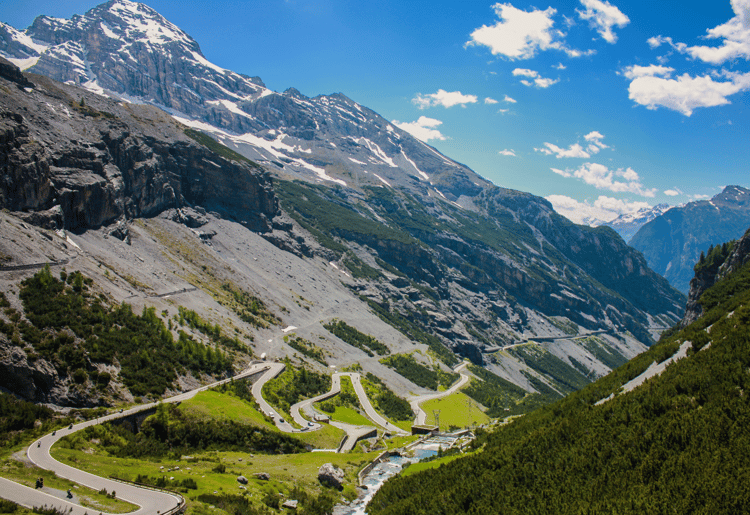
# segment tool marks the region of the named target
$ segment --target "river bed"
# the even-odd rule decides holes
[[[407,464],[415,463],[437,454],[440,446],[447,447],[444,442],[438,442],[430,439],[411,448],[409,454],[413,454],[413,457],[399,456],[392,456],[375,465],[371,471],[363,477],[363,485],[367,487],[364,491],[364,495],[353,501],[348,505],[339,504],[334,507],[333,515],[365,515],[365,508],[377,491],[388,479],[400,473]]]

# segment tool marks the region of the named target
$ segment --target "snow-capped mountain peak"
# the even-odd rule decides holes
[[[464,196],[473,196],[489,183],[466,167],[451,160],[368,109],[340,93],[307,97],[292,87],[282,94],[268,90],[260,79],[248,77],[217,66],[204,56],[195,40],[148,6],[128,0],[112,0],[68,20],[40,16],[23,32],[10,28],[0,32],[0,54],[16,61],[26,58],[29,71],[49,76],[61,82],[77,84],[97,93],[131,102],[148,103],[161,107],[183,123],[213,135],[223,143],[264,166],[283,175],[354,186],[409,187],[420,193],[455,201]]]
[[[642,208],[635,212],[623,214],[611,221],[600,224],[605,225],[610,227],[617,231],[625,241],[629,241],[642,226],[664,213],[673,207],[666,203],[662,203],[652,207],[646,208]]]

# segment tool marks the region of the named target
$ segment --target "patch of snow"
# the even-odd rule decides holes
[[[113,39],[120,40],[119,36],[112,31],[108,24],[103,21],[101,23],[100,21],[100,26],[105,35],[110,38]]]
[[[364,142],[368,149],[373,153],[383,162],[394,168],[398,168],[398,166],[394,163],[392,159],[387,156],[377,144],[368,139],[363,137],[355,140],[360,146]]]
[[[357,164],[364,165],[366,165],[366,163],[359,161],[353,158],[349,157],[348,159],[353,162]]]
[[[194,59],[201,64],[214,70],[220,73],[224,74],[228,71],[216,65],[215,65],[206,59],[198,53],[193,50],[191,53]]]
[[[36,57],[22,58],[18,58],[6,57],[6,59],[18,67],[22,72],[36,65],[41,56],[34,56]]]
[[[105,89],[100,86],[96,80],[90,80],[85,83],[81,84],[83,88],[94,93],[107,98],[111,98],[105,91]]]
[[[283,333],[287,333],[293,330],[297,329],[297,327],[290,325],[283,329],[282,330]]]
[[[387,181],[377,174],[372,174],[376,177],[387,186],[390,187],[392,186],[387,182]]]
[[[402,156],[406,159],[419,174],[424,180],[429,181],[430,177],[424,172],[420,170],[414,162],[404,153],[403,148],[401,151]]]
[[[456,166],[456,164],[446,157],[440,153],[435,149],[426,143],[420,140],[418,140],[424,147],[428,149],[446,163],[451,166]]]
[[[20,31],[9,25],[0,22],[0,26],[5,27],[11,38],[15,41],[31,50],[35,51],[37,54],[41,54],[48,49],[50,45],[38,42],[34,40],[24,32]]]
[[[80,247],[68,236],[66,236],[66,242],[73,246],[74,247],[80,250]]]
[[[229,100],[221,99],[222,100],[210,101],[206,102],[207,104],[216,105],[222,105],[228,110],[233,113],[247,118],[252,119],[252,116],[246,113],[239,108],[236,103]]]

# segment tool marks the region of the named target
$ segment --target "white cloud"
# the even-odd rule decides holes
[[[430,118],[421,115],[418,120],[413,122],[405,122],[403,123],[393,119],[392,123],[398,127],[424,142],[427,142],[431,140],[446,140],[447,138],[437,129],[443,122],[439,120]]]
[[[511,103],[517,103],[517,101],[506,94],[503,100],[504,102]]]
[[[543,11],[535,8],[528,12],[516,8],[512,5],[497,3],[492,6],[500,21],[490,26],[484,25],[471,33],[471,38],[465,46],[487,46],[493,55],[501,55],[511,60],[533,58],[537,52],[552,49],[563,51],[573,58],[583,54],[581,52],[568,48],[564,41],[565,34],[559,30],[554,28],[553,18],[557,11],[552,6]]]
[[[517,68],[512,71],[513,76],[524,76],[533,78],[539,76],[539,73],[533,70],[527,69]]]
[[[564,149],[546,141],[544,144],[546,148],[535,148],[536,151],[549,155],[555,155],[558,159],[563,158],[591,158],[590,154],[586,152],[580,144],[573,144],[568,149]]]
[[[701,194],[695,194],[693,195],[689,195],[689,198],[694,201],[699,200],[705,200],[711,198],[709,195]]]
[[[627,79],[635,79],[641,77],[648,77],[652,76],[669,77],[674,72],[674,68],[666,67],[667,66],[654,65],[646,66],[634,65],[625,68],[622,73]]]
[[[600,141],[606,137],[597,131],[592,131],[584,136],[584,138],[589,144],[587,149],[590,153],[595,154],[604,149],[609,148],[609,146]]]
[[[750,73],[742,73],[725,70],[714,71],[700,76],[691,76],[687,72],[673,79],[674,68],[653,65],[649,67],[632,66],[626,69],[623,74],[632,80],[629,89],[629,97],[637,103],[645,106],[650,109],[656,109],[660,106],[677,111],[689,117],[696,108],[724,105],[731,103],[727,97],[750,89]],[[725,23],[707,30],[706,40],[720,40],[721,44],[717,46],[696,45],[690,46],[661,35],[649,38],[647,42],[652,49],[668,44],[673,50],[710,64],[717,65],[740,58],[750,60],[750,0],[730,0],[735,16]],[[669,54],[658,58],[660,62],[664,63]]]
[[[464,108],[466,104],[478,102],[477,96],[473,95],[463,95],[460,91],[448,92],[439,88],[438,93],[423,95],[419,94],[411,101],[420,109],[425,109],[434,106],[442,106],[448,108],[456,105],[460,105]]]
[[[591,157],[591,155],[596,154],[603,149],[610,147],[602,142],[605,136],[597,131],[593,131],[583,136],[587,143],[585,150],[581,144],[577,143],[571,145],[566,149],[560,147],[548,142],[544,143],[545,147],[541,148],[535,148],[536,151],[549,155],[554,155],[558,158],[582,158],[586,159]],[[562,171],[553,169],[557,174]]]
[[[514,150],[510,149],[505,149],[500,151],[499,150],[499,154],[505,156],[511,156],[515,157],[516,155]]]
[[[632,202],[625,200],[604,196],[599,196],[597,200],[591,203],[588,200],[581,202],[573,198],[562,195],[550,195],[545,198],[553,205],[555,211],[569,219],[575,223],[584,224],[607,222],[613,220],[623,214],[627,214],[636,212],[641,209],[650,207],[647,202]]]
[[[489,97],[487,97],[484,99],[484,103],[487,104],[495,104],[499,103],[499,101]]]
[[[628,17],[624,14],[615,6],[606,1],[598,0],[580,0],[582,5],[587,9],[583,11],[576,9],[580,18],[584,20],[588,20],[592,28],[596,30],[604,40],[609,43],[613,44],[617,41],[617,37],[612,30],[614,26],[621,28],[625,27],[630,21]]]
[[[660,36],[649,38],[648,43],[653,49],[663,44],[668,44],[678,52],[685,53],[696,59],[709,63],[717,65],[736,58],[750,59],[750,0],[730,0],[735,16],[725,23],[708,30],[705,39],[722,41],[720,46],[707,46],[703,45],[689,46],[684,43],[674,43],[672,38]]]
[[[633,79],[629,87],[629,98],[639,104],[654,110],[660,106],[677,111],[687,116],[691,116],[693,110],[699,107],[710,107],[729,104],[728,96],[750,89],[750,73],[743,74],[725,71],[714,73],[715,78],[723,77],[730,80],[718,81],[708,75],[693,77],[686,73],[674,79],[670,77],[673,69],[662,66],[652,65],[648,67],[634,66],[625,69],[624,76]]]
[[[556,64],[558,65],[552,66],[552,68],[559,70],[565,70],[566,68],[566,66],[561,63]]]
[[[559,79],[555,80],[541,77],[538,71],[527,69],[515,68],[512,73],[515,76],[521,76],[533,78],[533,82],[528,80],[521,80],[520,82],[528,87],[535,86],[539,88],[547,88],[552,85],[558,83]]]
[[[677,196],[682,194],[684,193],[680,190],[676,188],[674,189],[665,190],[663,193],[668,196]]]
[[[645,189],[641,183],[638,175],[632,168],[612,170],[601,164],[587,162],[581,165],[578,169],[572,170],[561,170],[552,168],[553,172],[567,178],[576,178],[599,189],[603,189],[618,193],[623,193],[627,192],[632,193],[646,197],[654,197],[657,189]]]

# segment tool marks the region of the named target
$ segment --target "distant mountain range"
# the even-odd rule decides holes
[[[425,471],[387,481],[368,504],[368,514],[381,515],[436,513],[618,513],[697,512],[730,514],[744,511],[750,497],[743,489],[749,443],[746,430],[737,421],[750,418],[750,406],[745,399],[748,384],[750,317],[750,231],[709,270],[701,270],[691,287],[690,299],[706,308],[688,314],[684,327],[676,328],[654,347],[595,383],[546,408],[500,426],[481,440],[478,451],[441,460]]]
[[[289,279],[282,290],[309,289],[332,265],[347,274],[335,296],[317,293],[278,303],[297,317],[290,325],[305,327],[311,341],[325,314],[334,313],[384,339],[394,330],[448,364],[463,355],[534,393],[550,387],[558,395],[570,392],[570,385],[554,375],[564,368],[587,382],[646,348],[660,332],[680,319],[686,298],[647,266],[645,259],[608,228],[579,227],[556,213],[548,201],[530,194],[498,187],[340,93],[309,98],[292,89],[279,93],[268,90],[261,80],[219,68],[206,60],[193,39],[144,4],[114,0],[67,20],[40,16],[25,32],[0,24],[0,53],[29,72],[23,76],[7,63],[2,106],[5,162],[1,164],[0,205],[32,224],[84,234],[102,232],[127,242],[132,232],[146,238],[135,220],[163,216],[192,230],[196,248],[222,238],[203,228],[222,220],[231,221],[238,247],[260,235],[276,247],[263,260],[269,266],[286,262],[290,254],[321,271]],[[268,273],[249,275],[252,256],[233,254],[225,249],[208,260],[181,265],[193,271],[182,275],[196,288],[208,290],[211,270],[230,270],[252,290],[278,297]],[[546,342],[539,352],[521,356],[501,350],[506,345],[536,339]],[[158,280],[159,271],[141,277],[142,262],[120,260],[139,285]],[[333,309],[332,298],[348,307],[342,314]],[[228,311],[224,316],[238,327],[244,324]]]
[[[740,186],[727,186],[721,193],[708,200],[692,202],[680,207],[673,208],[642,226],[629,242],[631,246],[642,252],[651,268],[667,278],[674,287],[683,292],[687,293],[690,281],[694,275],[693,267],[698,260],[701,252],[707,252],[710,246],[715,245],[741,237],[750,224],[750,190]]]
[[[672,206],[665,204],[659,204],[655,206],[647,208],[642,208],[633,213],[622,214],[613,220],[595,224],[611,227],[627,242],[636,234],[641,227],[652,220],[668,211]]]

